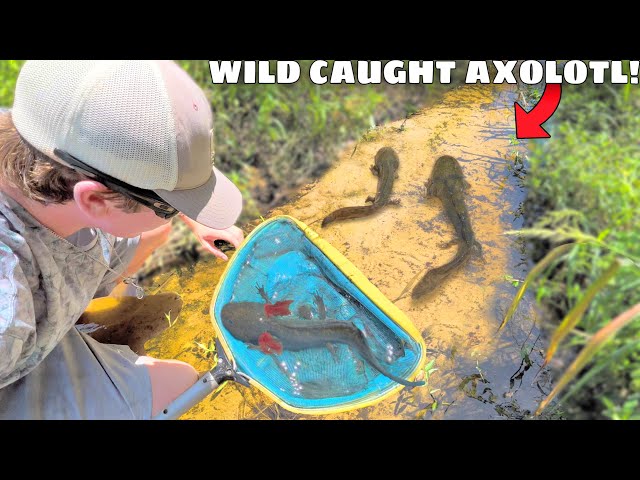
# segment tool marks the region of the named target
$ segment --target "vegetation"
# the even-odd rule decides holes
[[[553,318],[563,319],[552,335],[546,361],[550,361],[559,345],[561,356],[568,360],[580,349],[580,353],[565,371],[552,396],[573,379],[579,377],[560,398],[567,412],[577,417],[640,418],[640,321],[638,317],[640,298],[640,192],[640,117],[636,114],[640,101],[640,93],[630,86],[594,85],[586,83],[579,86],[564,86],[562,101],[552,120],[551,140],[535,142],[530,153],[530,169],[525,181],[529,192],[525,210],[530,226],[518,233],[534,241],[537,260],[549,253],[537,270],[544,270],[544,275],[525,280],[522,290],[532,282],[536,296]]]
[[[16,60],[5,60],[0,62],[0,108],[12,105],[13,101],[13,97],[16,81],[21,67],[24,61]]]

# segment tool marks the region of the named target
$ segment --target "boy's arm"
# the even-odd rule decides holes
[[[110,295],[116,286],[117,286],[124,280],[120,275],[126,277],[134,275],[144,263],[151,253],[164,244],[168,240],[171,230],[171,222],[156,229],[143,233],[138,237],[132,239],[122,238],[116,238],[114,246],[114,252],[112,261],[110,267],[118,273],[116,274],[108,271],[103,280],[94,297],[96,298]]]
[[[172,228],[172,224],[169,223],[158,228],[141,234],[139,242],[133,257],[124,271],[124,276],[129,276],[133,275],[141,268],[148,257],[157,249],[163,246],[168,241]]]
[[[22,361],[31,356],[35,347],[36,333],[35,316],[32,293],[27,280],[19,264],[18,259],[4,243],[0,242],[0,389],[21,377],[19,367]]]

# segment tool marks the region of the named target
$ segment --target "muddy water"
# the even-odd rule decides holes
[[[521,173],[515,162],[516,152],[524,153],[521,146],[511,145],[514,131],[513,106],[517,93],[511,88],[465,86],[447,94],[442,102],[406,120],[389,124],[367,136],[367,140],[345,150],[337,163],[318,181],[302,190],[296,200],[270,214],[289,214],[305,222],[338,249],[390,299],[397,298],[411,280],[420,277],[426,269],[447,263],[455,254],[456,247],[442,248],[454,235],[438,199],[424,197],[424,185],[438,156],[451,155],[459,160],[470,188],[466,199],[472,226],[483,249],[483,258],[476,256],[430,295],[417,301],[407,296],[396,302],[421,332],[427,347],[427,362],[433,362],[428,386],[408,390],[366,409],[326,416],[330,418],[408,419],[427,418],[462,419],[527,418],[550,388],[547,372],[540,372],[542,342],[535,324],[531,298],[525,298],[513,320],[501,335],[495,332],[516,290],[505,276],[523,280],[527,271],[526,253],[518,241],[502,233],[521,227],[520,207],[526,193],[519,185]],[[208,310],[212,292],[224,266],[209,259],[157,283],[164,282],[161,290],[181,293],[185,306],[177,323],[147,345],[148,354],[187,361],[204,371],[210,367],[211,355],[193,342],[207,343],[213,336]],[[400,159],[399,176],[394,186],[394,197],[401,200],[401,206],[389,206],[370,218],[340,222],[321,229],[320,220],[337,207],[362,205],[367,195],[373,195],[378,180],[368,171],[376,152],[385,145],[395,149]],[[256,390],[228,384],[217,396],[206,399],[182,417],[194,419],[235,418],[298,418],[270,401]]]

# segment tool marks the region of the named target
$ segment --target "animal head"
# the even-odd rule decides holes
[[[463,173],[458,161],[454,158],[450,156],[442,156],[437,159],[432,171],[431,177],[427,184],[427,192],[429,195],[438,196],[442,188],[445,188],[445,184],[466,188],[466,184]]]
[[[235,338],[239,340],[256,344],[260,335],[265,331],[264,322],[267,321],[267,316],[264,310],[264,305],[259,303],[245,302],[232,302],[224,305],[221,311],[221,316],[222,324]]]
[[[390,147],[383,147],[376,153],[375,160],[376,164],[384,158],[390,159],[392,164],[397,168],[399,164],[399,160],[397,155],[394,149]]]

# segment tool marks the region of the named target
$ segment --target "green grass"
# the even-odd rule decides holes
[[[553,317],[561,319],[571,311],[580,310],[579,323],[573,325],[561,349],[565,354],[581,349],[613,320],[640,302],[640,143],[640,117],[637,113],[640,100],[639,90],[626,86],[592,85],[587,83],[579,86],[564,85],[561,103],[551,122],[551,139],[534,143],[530,155],[530,169],[526,180],[529,190],[526,211],[535,224],[524,232],[528,237],[538,239],[538,259],[555,246],[568,241],[580,242],[571,249],[564,260],[546,271],[546,275],[534,283],[537,299],[544,304]],[[637,344],[640,333],[640,319],[623,324],[624,328],[610,330],[611,334],[590,357],[579,379],[580,389],[570,389],[571,395],[563,399],[576,416],[631,418],[640,414],[640,350],[628,346]],[[607,271],[619,258],[626,259],[604,286],[600,280],[607,277]],[[608,361],[613,354],[618,359],[614,362]],[[589,299],[588,306],[580,302]],[[592,368],[597,374],[588,374]],[[593,409],[585,413],[582,408]]]
[[[179,315],[175,317],[172,322],[171,313],[171,311],[168,312],[164,314],[166,320],[167,320],[169,328],[173,326],[174,326],[178,319]]]
[[[13,97],[16,81],[21,67],[24,61],[18,60],[0,60],[0,108],[5,107],[10,107],[13,103]]]

